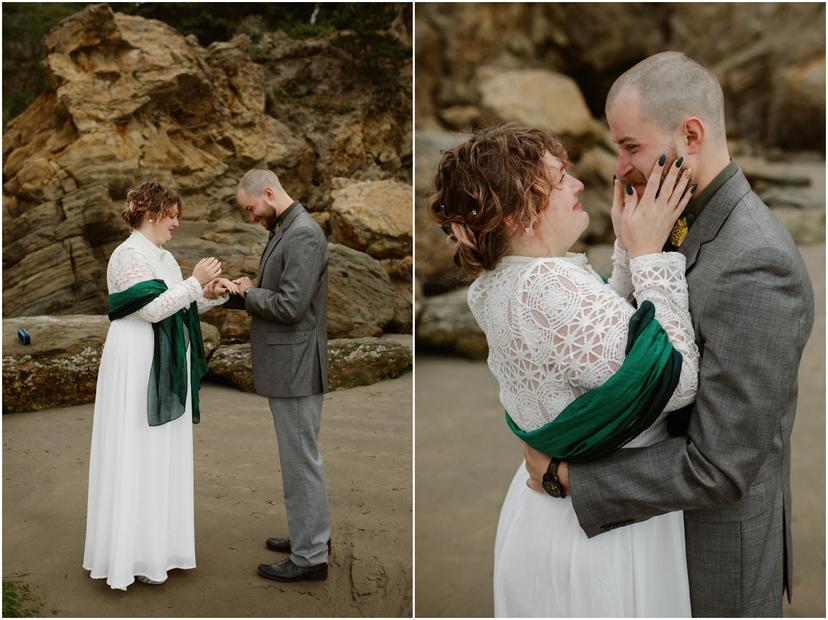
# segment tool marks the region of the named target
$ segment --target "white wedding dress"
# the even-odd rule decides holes
[[[613,255],[613,273],[607,285],[592,269],[582,253],[553,258],[505,256],[493,271],[482,273],[469,288],[468,304],[487,337],[489,347],[488,366],[499,383],[501,403],[522,430],[535,430],[555,418],[565,407],[583,393],[601,385],[620,368],[625,356],[629,320],[635,310],[630,300],[652,300],[658,320],[683,358],[680,381],[665,410],[678,409],[694,401],[698,378],[698,354],[689,313],[684,256],[678,253],[650,254],[631,260],[617,245]],[[588,538],[579,526],[570,498],[557,499],[527,488],[528,473],[521,462],[507,492],[497,528],[494,568],[494,604],[497,617],[687,617],[691,615],[682,513],[674,512]],[[648,429],[625,447],[649,445],[668,437],[663,415]]]
[[[89,472],[87,524],[83,565],[93,579],[104,578],[112,589],[126,589],[138,574],[159,582],[167,578],[167,570],[195,568],[192,420],[191,402],[189,393],[184,414],[175,420],[160,426],[150,427],[147,418],[147,390],[154,349],[153,324],[187,307],[196,300],[200,312],[227,301],[226,295],[215,300],[204,299],[200,283],[193,277],[183,280],[180,268],[171,253],[156,246],[139,232],[135,231],[111,255],[107,271],[109,293],[120,292],[139,282],[151,279],[162,279],[168,287],[167,291],[135,313],[111,323],[103,350],[97,382]]]

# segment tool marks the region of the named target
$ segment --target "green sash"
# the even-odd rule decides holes
[[[535,430],[526,432],[519,429],[506,411],[506,419],[510,428],[519,438],[538,451],[567,462],[582,462],[598,459],[615,451],[649,427],[662,412],[678,384],[683,358],[673,347],[662,327],[655,318],[655,307],[646,299],[630,319],[625,359],[620,369],[602,385],[582,395],[567,406],[554,420]]]
[[[176,419],[184,413],[188,389],[185,327],[189,336],[191,364],[189,382],[192,404],[193,424],[199,423],[199,390],[201,380],[207,372],[207,363],[199,321],[197,303],[193,302],[190,306],[152,325],[154,333],[154,353],[147,394],[147,418],[150,426],[158,426]],[[111,321],[120,319],[142,308],[168,289],[163,280],[154,279],[138,283],[119,293],[110,294],[108,298],[110,310],[108,315]]]

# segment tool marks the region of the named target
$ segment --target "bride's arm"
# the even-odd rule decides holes
[[[229,293],[227,292],[217,296],[212,300],[204,295],[204,291],[209,284],[204,287],[200,296],[196,299],[199,315],[209,310],[214,307],[222,305],[227,302],[229,298]]]
[[[607,283],[612,289],[622,297],[631,302],[633,298],[633,286],[631,276],[629,254],[616,239],[613,249],[612,261],[613,269]]]
[[[137,283],[155,278],[154,271],[148,258],[140,252],[130,248],[123,248],[113,255],[108,265],[108,280],[111,293],[123,291]],[[156,323],[187,307],[202,295],[202,288],[198,281],[195,277],[190,277],[178,285],[166,291],[139,310],[134,313],[141,318],[152,323]]]
[[[601,385],[619,370],[624,361],[630,319],[635,310],[631,304],[588,274],[561,261],[550,260],[537,263],[528,277],[523,306],[536,342],[536,354],[539,359],[554,360],[565,380],[578,391],[588,391]],[[686,282],[684,278],[684,257],[676,252],[645,260],[640,257],[632,261],[633,282],[640,282],[635,294],[640,302],[650,298],[656,309],[656,316],[683,360],[679,383],[665,410],[675,410],[693,401],[698,381],[698,353],[689,314]]]
[[[686,406],[694,401],[698,387],[699,361],[699,354],[689,309],[689,296],[685,274],[686,260],[685,256],[676,252],[663,252],[639,256],[630,260],[630,267],[634,294],[639,306],[645,300],[650,300],[654,305],[656,318],[666,332],[673,346],[682,356],[683,360],[679,382],[665,410],[673,410]]]

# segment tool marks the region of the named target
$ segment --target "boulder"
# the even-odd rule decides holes
[[[412,348],[394,340],[383,338],[366,338],[352,339],[332,339],[328,344],[328,364],[329,382],[331,390],[343,389],[375,383],[382,380],[396,378],[413,367]]]
[[[352,183],[332,192],[333,201],[330,214],[331,241],[365,252],[376,258],[400,258],[412,253],[412,220],[411,216],[412,192],[410,185],[390,180]]]
[[[597,125],[585,102],[578,85],[573,79],[565,75],[543,69],[527,69],[500,72],[492,69],[480,68],[481,107],[496,120],[503,122],[514,122],[527,126],[544,130],[556,136],[582,136],[591,134]]]
[[[26,411],[94,402],[101,355],[110,323],[105,315],[65,315],[60,317],[42,316],[19,317],[3,320],[3,413]],[[202,322],[201,327],[208,358],[219,344],[219,334],[217,329]],[[17,333],[18,328],[26,328],[31,336],[31,345],[19,344]]]
[[[808,148],[825,153],[825,111],[826,69],[824,48],[819,55],[784,69],[782,81],[785,86],[777,91],[777,96],[783,99],[778,102],[778,118],[772,128],[774,132],[773,141],[781,146],[796,149]]]
[[[408,256],[403,259],[388,259],[381,261],[389,275],[394,291],[394,315],[386,330],[390,332],[401,333],[411,333],[413,328],[413,298],[412,281],[413,277],[412,268],[412,258]]]
[[[485,359],[488,353],[488,347],[485,335],[477,324],[467,304],[468,288],[462,288],[451,292],[428,298],[423,302],[424,307],[419,317],[416,329],[417,345],[457,353],[475,359]]]
[[[426,199],[433,189],[433,178],[443,150],[450,148],[467,139],[468,135],[443,132],[425,132],[421,131],[416,133],[415,218],[416,233],[415,238],[416,271],[424,289],[430,295],[453,289],[462,278],[461,270],[453,264],[454,247],[440,228],[429,216],[426,209]]]
[[[328,342],[328,365],[329,385],[331,390],[345,389],[362,385],[368,385],[383,380],[397,377],[413,366],[411,348],[393,340],[382,338],[359,338],[357,339],[333,339]],[[234,386],[244,391],[253,392],[253,381],[250,348],[249,344],[223,345],[211,356],[209,379]]]
[[[328,301],[328,334],[330,338],[376,336],[380,336],[385,326],[394,318],[394,291],[388,274],[381,263],[367,254],[339,244],[328,243],[329,257],[328,274],[329,278]]]
[[[440,111],[439,118],[448,127],[453,130],[462,131],[467,131],[478,125],[481,118],[481,111],[478,106],[468,105],[459,105],[455,106],[450,106]]]

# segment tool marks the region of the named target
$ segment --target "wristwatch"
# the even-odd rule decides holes
[[[547,470],[542,479],[542,486],[549,495],[556,498],[565,498],[566,494],[558,476],[557,472],[560,461],[553,458],[551,460]]]

